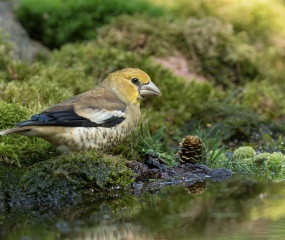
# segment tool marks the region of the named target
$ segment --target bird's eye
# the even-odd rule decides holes
[[[137,78],[132,78],[131,81],[132,83],[137,84],[139,81],[139,79]]]

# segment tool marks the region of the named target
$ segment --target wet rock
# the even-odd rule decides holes
[[[193,192],[200,192],[196,189],[197,184],[199,185],[199,189],[201,190],[200,186],[206,184],[201,184],[207,179],[214,182],[222,181],[227,179],[232,176],[232,172],[227,169],[211,169],[203,164],[191,163],[179,164],[175,166],[170,166],[165,163],[164,160],[152,153],[147,154],[144,162],[130,161],[126,165],[135,172],[136,176],[135,183],[133,183],[134,195],[140,195],[151,190],[156,191],[167,185],[181,185],[185,186],[189,189],[194,188]]]
[[[223,169],[219,168],[218,169],[214,169],[210,171],[211,181],[213,182],[217,182],[222,181],[231,177],[233,173],[231,173],[233,172],[227,169]]]
[[[8,40],[12,42],[13,48],[13,57],[16,59],[22,60],[29,63],[33,62],[37,57],[42,56],[46,56],[49,54],[49,50],[38,42],[31,40],[28,35],[26,31],[20,24],[17,20],[15,15],[13,11],[15,3],[11,1],[9,2],[0,0],[0,34],[2,32],[8,35]]]

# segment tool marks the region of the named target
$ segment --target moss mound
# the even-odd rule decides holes
[[[130,16],[124,15],[113,19],[110,24],[106,25],[99,29],[97,41],[102,46],[113,46],[120,49],[131,51],[135,51],[142,55],[149,56],[153,56],[168,55],[172,54],[175,50],[183,48],[183,30],[182,25],[164,18],[151,18],[145,15],[140,15]]]
[[[253,148],[249,146],[243,146],[234,150],[233,155],[225,159],[223,154],[219,156],[210,164],[214,164],[217,168],[217,166],[224,167],[226,166],[237,172],[244,173],[252,176],[263,177],[267,179],[267,180],[271,180],[275,182],[279,182],[284,181],[285,177],[285,155],[280,152],[272,152],[274,153],[265,152],[257,154]]]
[[[270,118],[259,114],[244,106],[240,106],[223,102],[214,102],[205,104],[193,114],[190,120],[186,124],[185,128],[187,132],[193,132],[199,125],[206,129],[212,129],[212,135],[219,133],[219,140],[228,146],[234,146],[239,143],[240,145],[244,142],[254,144],[260,147],[267,144],[262,140],[265,134],[270,134],[273,139],[278,139],[278,137],[285,129],[285,124],[281,121],[274,121]]]
[[[81,190],[94,189],[92,190],[116,187],[127,187],[133,180],[133,174],[131,170],[125,166],[126,160],[119,157],[108,156],[100,152],[91,151],[91,152],[71,154],[64,154],[54,159],[34,164],[32,170],[22,178],[22,183],[29,194],[34,194],[47,195],[51,192],[55,192],[59,194],[67,194],[72,190]]]
[[[45,201],[49,202],[75,198],[90,194],[99,190],[106,190],[114,188],[123,190],[128,187],[133,180],[134,176],[133,172],[125,166],[127,160],[117,157],[107,156],[100,152],[90,152],[86,153],[81,153],[66,155],[62,155],[47,161],[43,161],[27,167],[23,166],[20,168],[14,167],[10,167],[0,164],[0,182],[1,196],[2,200],[8,200],[14,203],[18,203],[30,201]]]
[[[233,25],[236,32],[242,32],[246,31],[250,34],[250,38],[254,41],[266,41],[276,34],[284,36],[285,31],[283,23],[284,19],[285,7],[282,1],[276,0],[249,1],[243,0],[239,1],[231,0],[227,1],[219,0],[202,0],[198,1],[192,0],[182,0],[178,1],[170,0],[166,5],[164,1],[157,0],[162,6],[167,6],[174,15],[179,18],[186,18],[193,17],[201,19],[207,17],[212,17],[217,18],[225,22],[229,22]]]
[[[283,118],[285,115],[285,103],[284,94],[285,88],[284,84],[278,83],[272,83],[272,80],[266,79],[265,80],[248,83],[245,88],[241,95],[241,100],[243,105],[247,106],[257,113],[261,114],[274,119]]]
[[[232,24],[223,21],[216,18],[201,18],[203,19],[190,18],[186,21],[172,21],[166,18],[160,18],[154,19],[144,15],[137,15],[133,16],[120,16],[116,18],[109,24],[99,29],[97,42],[101,47],[106,48],[110,46],[128,51],[136,51],[142,58],[151,56],[160,57],[172,56],[179,52],[188,59],[188,68],[192,71],[202,74],[217,85],[228,87],[235,85],[244,85],[250,81],[257,81],[267,76],[271,75],[270,70],[272,66],[281,56],[276,47],[268,49],[259,45],[253,44],[250,40],[248,32],[237,33]],[[155,24],[156,28],[152,28]]]
[[[232,25],[228,23],[224,23],[218,19],[212,18],[195,19],[191,18],[186,23],[184,29],[184,34],[186,42],[190,51],[190,59],[197,70],[208,76],[218,84],[226,87],[230,85],[230,83],[243,84],[248,80],[252,80],[260,74],[257,61],[257,52],[254,46],[247,43],[246,39],[242,39],[234,33]]]

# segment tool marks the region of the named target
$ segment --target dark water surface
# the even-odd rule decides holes
[[[1,239],[19,239],[23,240],[36,239],[121,239],[129,240],[134,239],[238,239],[285,239],[285,183],[255,182],[242,177],[235,176],[228,180],[223,182],[201,184],[188,189],[183,186],[167,186],[157,192],[154,190],[139,197],[113,193],[107,196],[93,197],[87,200],[71,201],[67,204],[55,203],[51,205],[39,204],[31,206],[2,206],[0,221]]]

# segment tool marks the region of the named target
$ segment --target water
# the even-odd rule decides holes
[[[72,202],[62,205],[56,202],[53,206],[43,204],[24,206],[2,206],[4,210],[0,216],[1,230],[1,239],[19,239],[23,240],[38,239],[121,239],[129,240],[134,239],[209,239],[213,240],[234,239],[242,240],[247,239],[285,239],[285,183],[254,182],[242,177],[235,176],[226,181],[217,183],[207,182],[206,185],[201,184],[194,189],[188,189],[183,186],[166,186],[158,192],[154,190],[138,197],[128,195],[116,194],[109,195],[102,198],[92,197],[83,201]]]

